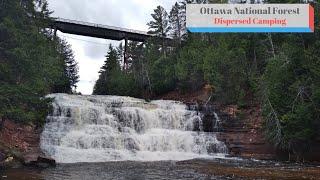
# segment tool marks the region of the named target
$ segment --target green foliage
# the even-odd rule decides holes
[[[204,53],[204,64],[203,62],[204,76],[206,81],[215,87],[216,99],[226,104],[238,104],[243,107],[252,102],[255,98],[255,94],[257,90],[257,79],[260,73],[258,67],[258,56],[261,56],[260,60],[262,64],[264,60],[262,55],[258,54],[258,49],[256,45],[258,38],[253,35],[238,34],[228,35],[221,34],[223,35],[212,35],[211,38],[215,41],[215,46],[211,46],[207,47]]]
[[[280,148],[299,155],[303,155],[311,150],[311,145],[319,134],[320,121],[319,104],[319,85],[320,75],[319,71],[320,67],[319,60],[319,34],[315,33],[314,35],[292,34],[283,35],[280,41],[276,40],[275,46],[279,47],[279,52],[275,58],[269,60],[264,74],[263,81],[265,83],[264,92],[264,116],[266,120],[266,130],[270,140]]]
[[[13,120],[17,122],[28,123],[32,122],[39,126],[43,124],[45,120],[45,118],[48,113],[50,106],[50,99],[42,98],[37,94],[35,94],[34,89],[30,88],[29,86],[23,85],[16,86],[8,84],[3,84],[0,89],[0,95],[1,93],[0,100],[0,114],[1,118]]]
[[[179,2],[181,3],[176,2],[172,7],[169,17],[170,27],[170,33],[173,38],[173,39],[177,41],[178,45],[181,45],[181,40],[184,39],[185,39],[186,33],[186,4],[183,2]]]
[[[166,57],[163,56],[153,62],[151,67],[150,72],[151,79],[153,92],[158,95],[166,93],[172,90],[174,90],[175,86],[175,75],[173,59]]]
[[[120,65],[119,63],[120,59],[119,55],[121,54],[114,48],[110,45],[106,60],[104,65],[101,67],[99,79],[97,81],[95,85],[93,94],[102,95],[116,95],[125,96],[140,97],[141,92],[138,85],[135,80],[131,74],[127,74],[125,71],[121,71]]]
[[[199,39],[194,37],[190,37],[187,45],[181,49],[178,56],[176,68],[177,79],[179,80],[178,85],[178,86],[183,92],[187,92],[189,90],[194,90],[198,89],[204,85],[203,63],[203,58],[205,53],[206,47],[206,43],[204,42],[199,41]]]
[[[71,86],[69,79],[72,76],[76,76],[72,81],[76,82],[77,77],[77,72],[73,72],[73,75],[67,77],[67,72],[71,71],[72,68],[76,69],[76,63],[70,63],[72,54],[71,50],[66,47],[66,43],[61,43],[58,39],[54,39],[50,32],[45,29],[50,18],[49,17],[50,13],[47,9],[47,1],[42,1],[24,0],[26,1],[11,0],[9,1],[2,1],[0,13],[0,92],[0,118],[14,120],[18,122],[31,123],[40,125],[44,122],[49,106],[49,100],[42,98],[47,94],[53,92],[70,92]],[[63,54],[68,51],[68,55]]]
[[[60,56],[64,61],[64,72],[60,80],[60,86],[59,88],[56,84],[55,88],[54,92],[62,92],[71,93],[75,91],[77,87],[77,85],[75,85],[79,82],[79,78],[78,71],[79,73],[78,64],[74,57],[73,52],[70,45],[66,42],[63,40],[57,39],[59,44],[58,45],[58,51],[60,55]]]

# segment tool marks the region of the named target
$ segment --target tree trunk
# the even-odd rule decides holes
[[[268,38],[272,49],[272,54],[275,59],[276,57],[276,55],[274,45],[272,38],[272,36],[269,32],[268,34]]]

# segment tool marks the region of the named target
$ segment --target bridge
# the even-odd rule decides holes
[[[55,37],[58,30],[64,33],[92,37],[119,41],[121,40],[125,40],[124,57],[124,64],[127,65],[128,61],[127,48],[128,40],[132,41],[143,42],[147,41],[148,38],[157,37],[153,35],[147,34],[147,32],[118,27],[106,25],[91,23],[79,21],[60,18],[55,18],[49,23],[50,28],[54,30]],[[174,44],[173,40],[170,38],[164,38],[167,44]]]
[[[97,24],[79,21],[60,18],[53,18],[53,20],[50,24],[50,28],[54,29],[56,34],[57,29],[58,30],[64,33],[79,35],[92,37],[112,40],[116,40],[118,41],[127,39],[128,40],[142,42],[144,42],[149,38],[154,36],[146,33],[148,32],[129,29],[112,26],[107,25]]]

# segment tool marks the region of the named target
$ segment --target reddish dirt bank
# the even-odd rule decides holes
[[[41,129],[37,129],[36,127],[29,125],[15,123],[9,120],[2,120],[0,126],[0,165],[9,165],[13,164],[16,165],[20,163],[29,165],[29,164],[50,163],[48,164],[54,163],[52,160],[45,158],[41,151],[40,146],[40,139]]]
[[[263,129],[262,130],[263,121],[260,108],[261,107],[257,106],[242,110],[238,110],[236,106],[230,106],[221,108],[222,112],[227,114],[229,118],[222,118],[222,132],[218,135],[219,140],[224,141],[227,145],[229,149],[231,155],[244,157],[249,158],[264,159],[276,159],[278,154],[275,148],[266,140]]]
[[[180,101],[186,103],[186,104],[191,103],[197,103],[195,102],[202,103],[206,103],[209,99],[212,91],[212,87],[208,86],[205,86],[200,90],[192,92],[184,93],[179,92],[181,91],[173,91],[163,95],[156,97],[155,99],[171,100]]]

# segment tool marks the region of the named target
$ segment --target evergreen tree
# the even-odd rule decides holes
[[[108,54],[107,54],[105,63],[101,68],[99,78],[96,83],[94,87],[94,91],[93,94],[102,95],[112,95],[127,96],[140,97],[140,90],[135,80],[132,75],[122,71],[121,70],[119,62],[120,57],[118,52],[117,49],[113,48],[111,44],[110,43]]]
[[[59,52],[62,57],[65,61],[65,66],[64,77],[65,77],[67,81],[65,84],[64,92],[69,93],[75,92],[77,87],[77,85],[76,85],[79,81],[79,77],[78,73],[79,71],[78,64],[75,59],[73,52],[70,45],[65,41],[64,40],[60,40],[59,45],[60,45],[59,50]],[[64,90],[60,90],[59,92],[63,91]]]
[[[185,20],[184,7],[177,2],[176,2],[172,9],[171,9],[169,18],[171,30],[171,34],[175,40],[176,39],[178,42],[180,46],[182,38],[184,36],[186,29]]]
[[[184,92],[192,91],[198,89],[203,85],[204,85],[203,62],[203,56],[206,46],[207,48],[207,44],[208,43],[199,41],[198,37],[194,36],[190,36],[189,38],[186,46],[182,48],[178,55],[176,67],[176,72],[178,80],[178,87]]]
[[[161,6],[157,6],[157,7],[158,8],[154,9],[154,13],[152,14],[151,15],[153,19],[153,21],[151,21],[146,25],[148,25],[150,30],[149,29],[148,33],[154,35],[161,37],[167,37],[167,35],[170,29],[169,25],[168,16],[168,15],[165,9]]]
[[[45,95],[56,91],[56,87],[66,83],[68,84],[68,78],[65,73],[66,63],[64,57],[62,57],[59,49],[56,48],[60,46],[58,41],[54,40],[47,29],[47,24],[50,20],[49,16],[51,12],[47,8],[47,2],[43,0],[42,1],[24,0],[1,1],[0,12],[0,103],[0,118],[13,120],[18,122],[33,123],[39,125],[43,123],[49,110],[49,100],[44,97]]]
[[[93,94],[97,94],[101,95],[106,94],[111,94],[107,91],[110,91],[110,87],[111,88],[109,83],[111,79],[113,74],[117,74],[120,70],[120,67],[118,59],[118,54],[117,50],[113,48],[111,44],[110,43],[108,53],[106,57],[106,60],[104,64],[99,72],[99,78],[96,83],[95,85]]]
[[[168,33],[170,30],[168,15],[168,14],[165,9],[161,6],[157,6],[157,7],[158,8],[154,9],[154,13],[152,14],[151,15],[153,19],[153,20],[146,24],[150,27],[149,28],[148,34],[156,35],[157,37],[161,38],[162,44],[162,51],[165,55],[166,50],[165,41],[166,36],[167,38]]]

